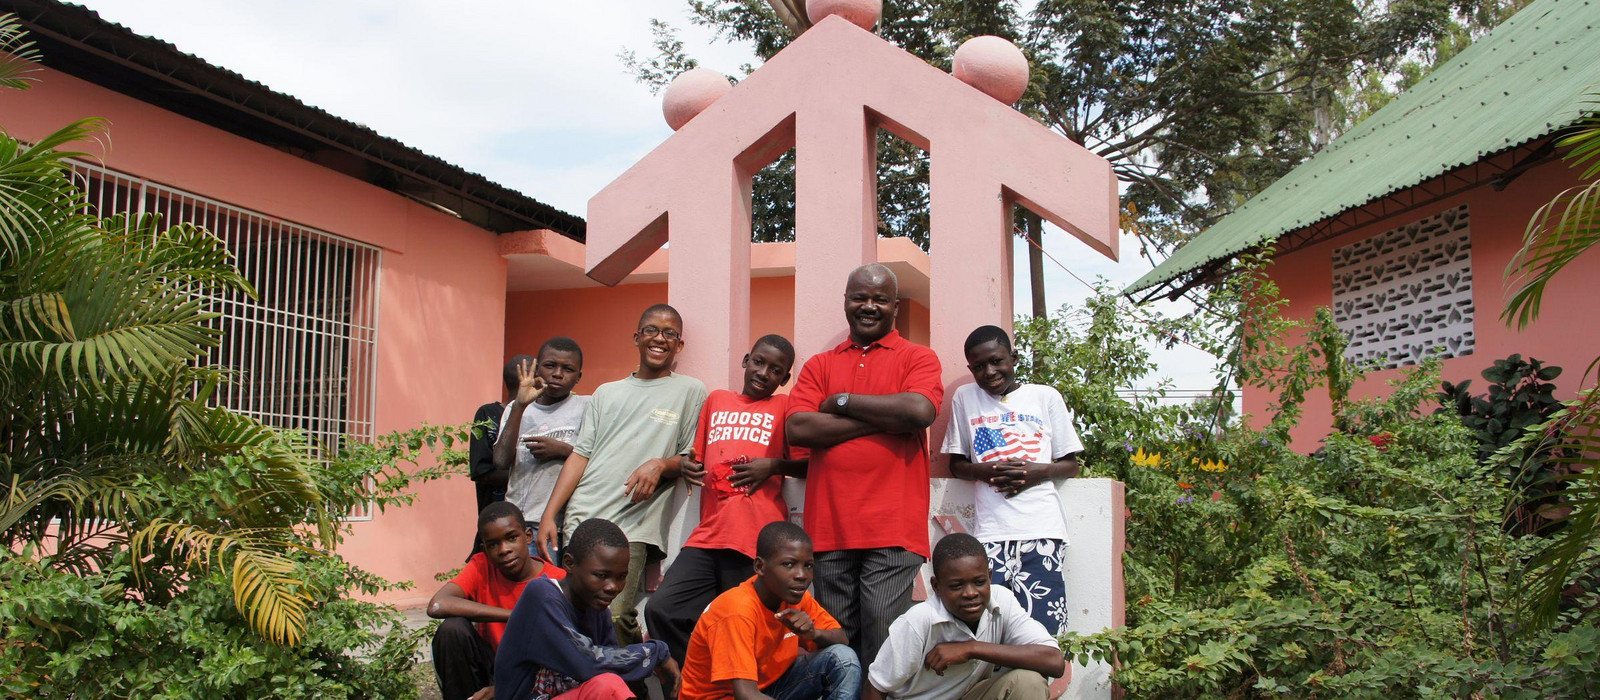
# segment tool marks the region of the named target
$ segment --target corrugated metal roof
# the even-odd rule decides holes
[[[1416,85],[1179,249],[1167,260],[1125,290],[1130,293],[1158,285],[1215,260],[1227,258],[1278,237],[1416,185],[1500,151],[1535,141],[1574,124],[1582,115],[1585,96],[1600,88],[1600,0],[1539,0],[1520,11]]]

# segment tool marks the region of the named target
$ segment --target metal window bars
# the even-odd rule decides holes
[[[256,300],[235,292],[206,295],[211,309],[221,315],[210,323],[224,332],[220,345],[210,350],[208,362],[235,371],[237,379],[217,389],[210,402],[279,427],[302,430],[327,447],[337,449],[346,440],[371,441],[375,436],[375,378],[380,249],[294,223],[91,164],[73,160],[72,169],[91,209],[98,216],[160,214],[163,228],[186,222],[206,229],[224,240],[238,268],[257,291]],[[365,506],[348,516],[353,520],[371,520],[371,507]]]

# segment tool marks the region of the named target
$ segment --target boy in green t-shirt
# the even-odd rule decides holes
[[[540,523],[537,544],[549,558],[557,541],[559,516],[568,535],[585,519],[600,518],[614,522],[630,540],[630,562],[626,585],[609,607],[623,645],[643,639],[636,609],[647,562],[663,558],[669,487],[680,471],[680,458],[692,448],[696,421],[707,394],[706,386],[697,379],[672,372],[672,363],[684,345],[681,315],[669,305],[659,304],[644,310],[633,338],[640,357],[638,369],[627,378],[601,385],[590,398],[571,455],[566,459]]]

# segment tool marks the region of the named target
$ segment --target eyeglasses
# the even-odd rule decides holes
[[[670,328],[662,329],[647,325],[639,329],[637,334],[644,338],[652,338],[658,335],[669,341],[675,341],[681,339],[681,332]]]

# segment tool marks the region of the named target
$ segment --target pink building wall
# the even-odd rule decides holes
[[[1288,302],[1285,317],[1309,320],[1317,308],[1332,304],[1332,250],[1465,204],[1469,207],[1473,284],[1475,352],[1443,361],[1442,376],[1450,382],[1472,379],[1476,393],[1486,390],[1479,373],[1495,361],[1517,352],[1566,369],[1556,381],[1559,399],[1573,398],[1584,370],[1600,353],[1600,327],[1595,310],[1593,280],[1600,277],[1600,253],[1590,253],[1571,264],[1546,290],[1541,319],[1524,331],[1516,331],[1499,319],[1510,292],[1503,276],[1534,211],[1561,191],[1577,184],[1576,173],[1559,161],[1535,166],[1498,192],[1492,186],[1481,186],[1408,213],[1400,214],[1274,260],[1269,273]],[[1308,452],[1316,449],[1332,427],[1331,403],[1325,391],[1318,389],[1306,397],[1304,418],[1292,431],[1294,449]],[[1351,389],[1353,398],[1387,395],[1388,383],[1403,374],[1403,368],[1371,372]],[[1265,423],[1276,396],[1254,387],[1244,391],[1244,409],[1256,425]]]
[[[77,148],[99,156],[107,167],[381,248],[376,385],[376,430],[380,434],[428,423],[438,425],[466,423],[480,404],[497,399],[504,344],[505,268],[493,234],[359,180],[47,68],[34,89],[0,95],[0,126],[16,137],[33,141],[76,119],[97,115],[110,121],[108,148],[90,142]],[[433,574],[460,566],[471,532],[447,524],[473,522],[475,503],[471,482],[463,476],[419,487],[415,505],[358,522],[341,552],[357,565],[391,580],[419,582],[415,590],[392,592],[382,598],[403,604],[419,603],[433,592]]]

